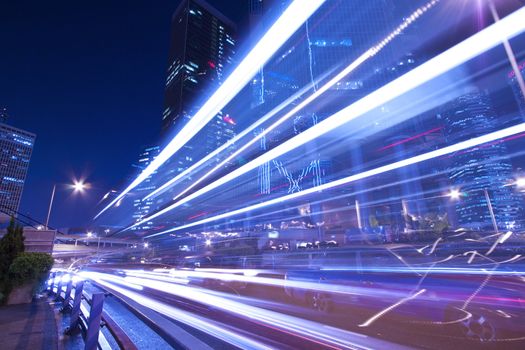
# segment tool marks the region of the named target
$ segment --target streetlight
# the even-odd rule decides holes
[[[451,189],[448,195],[452,200],[459,200],[461,196],[461,192],[457,189]]]
[[[149,243],[148,242],[144,242],[143,246],[144,244],[144,248],[148,248],[149,247]]]
[[[515,185],[519,188],[525,188],[525,177],[523,178],[518,178],[515,183]]]
[[[93,233],[90,231],[87,232],[87,237],[90,238],[94,237],[93,236]]]
[[[489,194],[487,189],[485,188],[483,191],[487,205],[495,233],[499,233],[496,219],[491,201]],[[457,189],[451,189],[448,195],[452,200],[459,200],[461,196],[461,192]]]
[[[54,200],[57,184],[54,184],[48,209],[48,212],[45,225],[45,229],[48,230],[49,228],[49,222],[52,208]],[[80,181],[74,180],[74,183],[71,185],[69,185],[73,190],[74,193],[80,192],[81,193],[89,186],[86,184],[81,180]]]

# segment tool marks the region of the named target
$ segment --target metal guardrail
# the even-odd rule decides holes
[[[65,286],[62,282],[62,276],[66,273],[52,272],[49,278],[47,288],[48,293],[56,296],[56,301],[62,301],[62,307],[61,311],[65,313],[70,313],[70,323],[65,333],[72,334],[82,331],[86,350],[111,349],[109,343],[104,334],[100,332],[102,327],[106,327],[121,350],[126,349],[135,350],[137,348],[132,341],[122,329],[111,318],[103,309],[104,301],[106,294],[101,292],[92,294],[91,297],[84,291],[84,281],[78,281],[68,280]]]
[[[48,281],[47,290],[50,295],[55,295],[55,299],[62,302],[61,312],[70,313],[70,323],[65,333],[70,334],[81,331],[83,336],[86,350],[112,349],[101,330],[105,326],[120,349],[135,350],[137,347],[122,328],[104,311],[104,298],[110,295],[114,297],[148,327],[160,336],[168,344],[175,349],[196,350],[212,350],[212,348],[200,339],[185,330],[171,321],[154,311],[110,288],[98,286],[95,282],[89,282],[105,292],[92,293],[91,298],[84,288],[84,281],[71,278],[76,274],[65,271],[51,272]],[[69,275],[67,282],[63,282],[62,275]]]

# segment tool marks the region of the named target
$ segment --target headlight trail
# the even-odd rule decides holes
[[[361,324],[357,325],[360,327],[367,327],[382,316],[387,313],[401,305],[417,297],[426,291],[425,289],[422,289],[417,292],[407,297],[402,299],[396,303],[386,308],[375,315],[373,316],[365,322]]]
[[[202,129],[225,105],[235,97],[238,93],[258,71],[259,67],[263,66],[273,55],[319,7],[323,4],[326,0],[294,0],[229,76],[200,109],[158,155],[139,175],[133,182],[117,196],[114,200],[95,216],[95,219],[121,199],[126,194],[146,179],[152,174]]]
[[[198,288],[163,282],[147,278],[131,277],[125,277],[123,280],[129,282],[196,302],[245,318],[257,321],[265,325],[274,327],[279,330],[291,333],[291,335],[298,336],[311,342],[314,342],[324,346],[348,349],[363,348],[375,348],[372,344],[386,346],[393,349],[397,348],[395,344],[385,342],[356,333],[333,327],[328,328],[322,327],[319,323],[303,319],[293,316],[249,305],[230,299],[230,295],[226,298],[218,293],[214,292],[209,293],[205,290]],[[105,279],[102,275],[99,279]]]
[[[452,153],[477,146],[482,144],[523,132],[525,131],[525,122],[518,125],[504,129],[446,147],[396,162],[337,180],[318,186],[314,187],[250,206],[218,215],[195,222],[169,229],[161,232],[146,236],[145,238],[149,238],[176,231],[185,229],[210,222],[222,219],[287,201],[317,192],[326,190],[370,177],[407,166],[415,164]]]
[[[378,53],[389,43],[413,22],[439,2],[439,0],[433,0],[415,11],[409,16],[389,35],[376,45],[369,49],[317,90],[275,122],[234,152],[208,172],[197,180],[177,195],[174,199],[179,198],[189,191],[237,156],[264,137],[273,130],[311,103],[368,60]],[[188,174],[190,170],[189,168],[144,198],[146,199],[166,188],[184,175]],[[228,144],[204,158],[208,160],[220,150],[224,149],[230,144]],[[253,126],[242,132],[243,136],[248,132],[254,129],[257,126]],[[253,125],[261,125],[259,121]],[[267,116],[264,116],[265,120],[268,120]],[[198,163],[202,164],[202,160]]]
[[[196,271],[185,271],[172,269],[168,275],[180,279],[187,279],[191,278],[204,279],[214,279],[229,282],[236,282],[251,283],[261,285],[288,288],[293,288],[331,293],[335,293],[343,295],[359,295],[364,296],[372,294],[378,298],[382,298],[387,300],[393,298],[404,297],[405,293],[400,291],[371,289],[367,287],[362,287],[357,285],[321,284],[316,281],[311,282],[305,281],[298,281],[265,277],[257,277],[234,274]],[[125,274],[133,277],[154,279],[166,282],[166,274],[145,271],[125,270]],[[385,269],[391,272],[394,269]]]
[[[514,37],[525,30],[525,7],[505,17],[500,21],[486,28],[441,54],[331,116],[291,139],[270,150],[259,157],[177,202],[145,218],[127,229],[153,219],[191,200],[231,181],[267,162],[295,149],[361,116],[439,76],[501,43],[504,39]],[[395,163],[330,183],[332,187],[362,178],[423,161],[435,157],[453,152],[455,147],[466,149],[484,143],[525,131],[522,126],[510,128],[474,139],[477,144],[471,140],[464,142],[432,152]],[[292,195],[302,195],[321,190],[324,185],[296,193]],[[294,197],[287,196],[268,202],[277,203]],[[158,234],[170,232],[191,226],[185,225]],[[261,203],[249,208],[263,207],[267,204]],[[222,214],[227,216],[231,214]]]
[[[261,343],[241,335],[235,333],[230,330],[223,327],[216,323],[188,312],[176,308],[143,295],[120,287],[108,281],[108,274],[89,272],[82,272],[81,275],[92,280],[101,286],[107,288],[114,290],[123,295],[159,313],[169,317],[175,320],[186,324],[205,333],[215,337],[240,348],[253,349],[270,350],[271,348]],[[122,282],[127,283],[123,278]]]

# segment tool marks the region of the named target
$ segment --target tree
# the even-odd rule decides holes
[[[0,241],[0,276],[5,276],[11,264],[18,255],[24,251],[24,243],[23,228],[15,223],[14,217],[13,219],[12,217],[10,223],[7,229],[7,232],[4,236]]]
[[[4,293],[8,291],[9,287],[9,281],[8,274],[10,266],[17,256],[24,251],[24,244],[23,227],[16,224],[14,219],[12,217],[6,233],[0,241],[0,292]]]

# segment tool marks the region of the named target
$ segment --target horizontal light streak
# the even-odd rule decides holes
[[[266,153],[179,201],[147,217],[135,225],[151,220],[183,204],[233,180],[267,162],[291,151],[361,116],[443,74],[499,44],[503,39],[513,37],[525,30],[525,7],[511,14],[500,21],[488,27],[425,63],[347,107],[291,139],[270,150]],[[517,128],[509,128],[489,135],[493,136],[476,138],[476,144],[471,140],[433,152],[409,159],[411,162],[404,161],[393,163],[395,167],[389,170],[395,169],[435,157],[444,150],[451,149],[443,154],[453,153],[453,147],[461,146],[465,149],[511,135],[524,131],[523,124]],[[293,194],[299,196],[321,190],[323,186],[319,186],[311,189]],[[382,173],[389,168],[381,167],[376,169],[356,175],[354,181],[362,174],[368,174],[364,177],[372,176],[372,172],[380,169]],[[348,178],[329,183],[333,185],[328,188],[349,182]],[[158,234],[169,232],[196,225],[193,223],[170,230],[164,231]],[[249,208],[255,208],[265,206],[264,202]],[[248,211],[244,208],[234,212],[239,213]],[[277,203],[283,200],[277,199],[269,202]],[[206,219],[199,221],[201,223],[211,221]],[[224,214],[226,218],[232,215]],[[422,159],[426,156],[431,158]],[[159,235],[155,234],[148,237]]]
[[[177,322],[181,322],[210,335],[242,349],[248,349],[269,350],[273,348],[266,346],[266,345],[234,332],[214,322],[186,311],[181,310],[161,302],[157,301],[150,297],[122,288],[108,281],[106,276],[95,276],[91,279],[99,285],[115,291],[131,299],[136,302],[161,314],[171,318]]]
[[[124,280],[140,285],[210,306],[216,309],[220,309],[226,312],[232,313],[244,318],[252,319],[269,326],[275,327],[281,331],[289,332],[302,338],[311,341],[327,346],[334,346],[352,349],[371,346],[377,340],[348,331],[332,327],[328,328],[324,327],[319,323],[245,304],[225,297],[218,296],[217,292],[208,293],[205,289],[177,285],[153,280],[147,278],[127,277]],[[376,345],[389,346],[389,348],[396,348],[395,344],[379,341],[378,340]]]
[[[145,180],[190,140],[230,101],[234,98],[237,94],[256,73],[293,34],[326,0],[294,0],[235,69],[232,73],[179,132],[150,164],[141,172],[137,178],[101,211],[96,215],[95,219],[121,199],[130,191]]]

